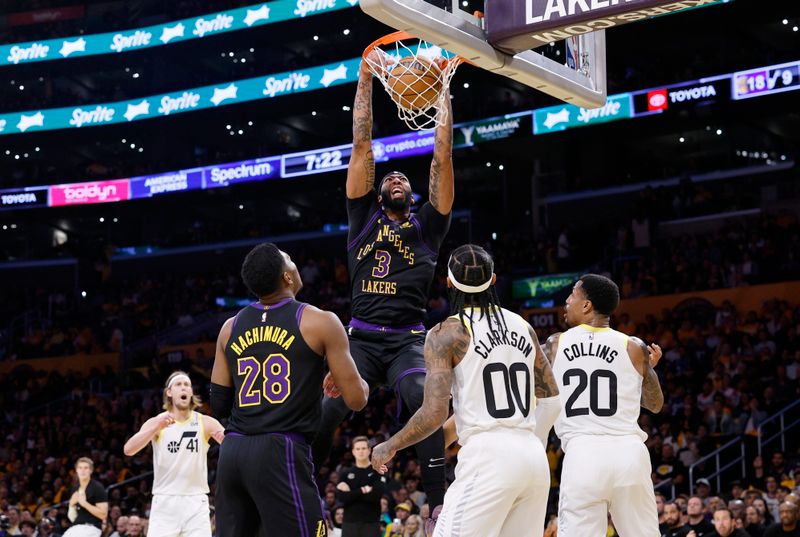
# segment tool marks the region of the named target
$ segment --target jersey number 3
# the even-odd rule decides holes
[[[564,386],[570,386],[573,378],[577,378],[577,386],[568,399],[565,406],[565,413],[567,417],[579,416],[592,414],[601,417],[607,417],[615,415],[618,407],[617,388],[617,377],[612,371],[596,369],[589,377],[583,369],[570,369],[564,372],[563,379]],[[608,398],[608,408],[601,408],[599,403],[600,379],[606,379]],[[585,390],[589,386],[589,407],[575,407],[575,402]]]
[[[237,374],[244,377],[238,396],[239,407],[243,407],[259,405],[263,399],[272,404],[279,404],[284,402],[291,393],[290,372],[290,361],[282,354],[270,354],[263,362],[259,362],[255,357],[244,357],[237,360]],[[259,377],[263,378],[260,389],[256,385]]]

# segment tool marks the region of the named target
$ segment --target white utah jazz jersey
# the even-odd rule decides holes
[[[454,369],[455,379],[452,391],[456,427],[460,445],[465,446],[471,435],[480,432],[503,428],[535,430],[535,422],[533,414],[534,400],[534,365],[536,351],[526,324],[521,317],[505,309],[501,309],[508,329],[500,333],[493,317],[492,322],[493,333],[489,329],[487,317],[480,318],[479,310],[466,309],[464,317],[472,337],[469,343],[469,349],[462,360]]]
[[[565,447],[570,439],[580,435],[637,435],[644,441],[648,437],[637,424],[640,411],[643,378],[633,365],[627,351],[628,336],[612,329],[580,325],[569,330],[560,335],[553,371],[558,386],[562,410],[555,424],[555,430]]]
[[[152,441],[154,474],[153,494],[178,495],[188,495],[209,494],[208,482],[207,459],[208,444],[203,425],[202,414],[192,411],[189,419],[183,422],[176,422],[162,430]]]

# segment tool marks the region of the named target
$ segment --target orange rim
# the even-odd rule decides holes
[[[386,35],[374,41],[366,47],[361,57],[366,60],[366,59],[370,52],[381,46],[390,44],[407,39],[419,39],[419,38],[403,31],[397,31]],[[445,58],[449,64],[451,63],[457,66],[464,62],[470,63],[469,61],[459,56],[455,55],[451,58]]]

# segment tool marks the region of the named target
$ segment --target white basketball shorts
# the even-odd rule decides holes
[[[152,498],[148,535],[163,537],[211,537],[211,530],[208,496],[204,494],[187,496],[167,495],[156,494]]]

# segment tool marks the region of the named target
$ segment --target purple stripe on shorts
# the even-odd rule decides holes
[[[386,326],[369,323],[360,320],[356,318],[352,318],[349,324],[350,327],[360,330],[396,333],[404,333],[414,331],[424,331],[425,327],[421,322],[413,325],[399,326]]]
[[[280,301],[274,304],[265,305],[259,302],[253,302],[250,306],[261,310],[276,309],[285,305],[294,299],[290,297]]]
[[[313,462],[312,449],[309,445],[307,459],[311,469],[312,480],[316,474],[315,467]],[[319,489],[315,485],[316,492],[320,505],[322,515],[324,516],[326,510],[325,505],[319,493]]]
[[[307,305],[306,303],[300,303],[296,312],[296,320],[299,327],[301,320],[303,312]]]
[[[296,514],[301,532],[301,537],[308,537],[308,528],[306,522],[302,499],[296,479],[296,470],[294,464],[293,444],[291,439],[287,436],[285,436],[287,467],[290,486],[295,504]]]
[[[358,236],[355,237],[347,246],[347,251],[350,251],[363,237],[371,228],[381,213],[380,209],[377,209],[368,222],[362,229]]]

